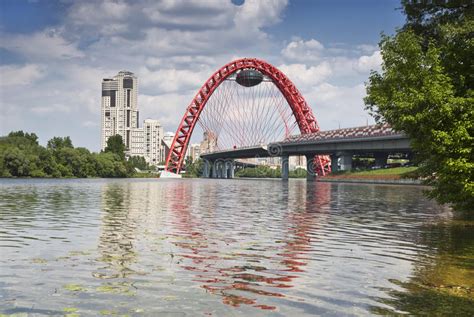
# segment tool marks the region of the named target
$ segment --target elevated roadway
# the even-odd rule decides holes
[[[384,166],[390,153],[404,153],[408,154],[412,152],[409,138],[402,133],[395,131],[388,125],[372,125],[370,126],[323,131],[316,133],[292,136],[280,142],[276,142],[265,145],[219,151],[200,155],[206,163],[209,173],[205,173],[205,177],[233,177],[233,171],[229,173],[228,168],[235,168],[232,163],[221,163],[225,162],[231,162],[236,159],[243,158],[266,157],[281,157],[283,178],[287,177],[288,167],[288,157],[296,155],[306,155],[309,167],[315,155],[331,155],[332,170],[347,170],[351,168],[353,155],[364,154],[372,155],[376,161],[376,165]],[[225,171],[219,171],[221,167]],[[215,166],[215,162],[220,162]],[[214,169],[216,173],[212,173]]]

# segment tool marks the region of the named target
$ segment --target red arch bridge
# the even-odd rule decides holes
[[[345,169],[349,166],[352,154],[365,151],[373,154],[379,162],[390,152],[410,152],[409,141],[404,135],[395,132],[387,126],[370,126],[358,128],[329,131],[321,131],[312,110],[294,84],[279,69],[262,60],[245,58],[230,62],[219,69],[204,83],[187,108],[173,139],[166,162],[166,171],[161,175],[171,177],[180,174],[192,135],[199,129],[205,139],[200,144],[201,156],[204,160],[204,177],[233,178],[237,158],[282,157],[282,179],[288,179],[288,157],[292,155],[306,155],[307,161],[308,179],[328,174],[333,169],[338,168],[337,162],[341,161],[340,168]]]

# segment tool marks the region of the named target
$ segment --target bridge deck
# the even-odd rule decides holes
[[[410,141],[407,136],[402,133],[395,131],[387,124],[323,131],[316,133],[292,136],[282,141],[269,144],[251,147],[226,150],[203,154],[200,157],[210,160],[221,159],[229,159],[259,157],[265,157],[289,155],[322,154],[333,154],[337,152],[351,152],[355,153],[368,152],[411,152]]]

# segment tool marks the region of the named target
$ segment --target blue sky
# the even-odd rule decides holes
[[[2,0],[0,6],[0,135],[19,129],[36,132],[43,143],[53,136],[71,136],[76,146],[85,146],[93,150],[99,150],[100,122],[100,83],[102,78],[112,76],[122,69],[130,70],[138,76],[140,84],[139,103],[142,118],[158,118],[169,132],[174,130],[191,98],[211,73],[225,63],[237,57],[257,57],[267,60],[281,69],[293,80],[312,107],[322,128],[327,129],[365,124],[370,119],[363,109],[364,84],[371,69],[380,70],[381,57],[377,47],[381,32],[390,34],[403,24],[404,18],[398,7],[399,1],[383,0],[340,1],[282,0],[267,1],[247,0],[185,0],[90,1]]]

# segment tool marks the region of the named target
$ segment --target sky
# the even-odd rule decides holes
[[[54,136],[70,136],[75,146],[82,146],[98,152],[100,144],[101,81],[124,69],[134,72],[139,80],[138,102],[141,119],[149,118],[158,119],[167,131],[175,131],[182,115],[195,93],[212,73],[231,60],[244,57],[253,57],[266,60],[280,69],[294,82],[313,110],[321,129],[326,130],[341,127],[361,126],[374,121],[364,110],[365,83],[371,70],[380,70],[382,60],[378,46],[381,32],[391,34],[405,23],[398,0],[358,0],[149,0],[117,1],[29,0],[1,0],[0,5],[0,136],[18,130],[35,132],[43,145]]]

